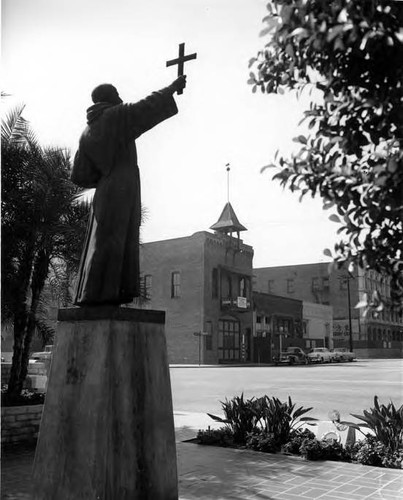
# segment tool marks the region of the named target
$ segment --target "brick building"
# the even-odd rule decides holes
[[[301,300],[287,298],[265,293],[261,293],[253,291],[253,362],[258,363],[271,363],[274,355],[283,349],[289,346],[295,346],[304,347],[303,334],[303,304]]]
[[[403,320],[389,306],[390,292],[388,280],[374,271],[365,271],[357,268],[351,276],[342,270],[334,270],[329,275],[329,263],[315,263],[310,264],[269,267],[253,269],[254,276],[253,289],[258,291],[280,295],[318,304],[333,306],[333,338],[335,346],[350,346],[350,322],[351,324],[351,338],[354,349],[360,357],[401,357],[403,352]],[[363,309],[356,309],[355,305],[363,299],[365,293],[370,294],[376,289],[385,302],[385,309],[379,313],[371,313],[365,316]]]
[[[312,303],[292,298],[265,293],[253,291],[253,361],[257,363],[264,363],[271,362],[272,358],[280,351],[290,346],[300,347],[307,352],[312,348],[325,346],[333,349],[333,310],[331,306]]]
[[[248,362],[251,356],[252,324],[251,289],[253,248],[240,240],[240,232],[247,230],[239,222],[230,203],[227,203],[217,223],[210,227],[215,233],[204,231],[197,232],[190,236],[161,241],[146,243],[141,246],[141,268],[149,298],[147,307],[166,311],[166,332],[169,363],[203,363],[207,364]]]
[[[333,306],[303,301],[303,329],[304,347],[307,349],[317,347],[326,347],[332,349],[334,346],[333,321]]]

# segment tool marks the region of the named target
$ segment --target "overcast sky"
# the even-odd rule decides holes
[[[91,105],[90,92],[97,84],[109,82],[117,87],[123,100],[133,102],[169,84],[176,76],[176,67],[166,67],[166,61],[177,56],[179,43],[185,42],[186,53],[197,52],[197,59],[184,64],[188,84],[183,95],[176,98],[180,113],[138,139],[137,143],[142,184],[142,201],[148,212],[148,218],[142,229],[143,242],[191,235],[196,231],[207,230],[218,218],[227,200],[227,181],[226,164],[230,163],[230,201],[241,223],[249,229],[241,237],[255,249],[254,267],[327,261],[322,252],[324,248],[333,246],[337,226],[328,220],[329,213],[322,210],[320,199],[298,203],[298,195],[284,191],[272,178],[273,170],[260,174],[261,167],[271,162],[277,148],[287,154],[295,145],[291,139],[300,133],[297,125],[308,102],[307,96],[298,102],[294,95],[272,96],[252,93],[248,82],[248,62],[266,42],[259,35],[266,12],[266,0],[2,0],[2,60],[3,91],[13,95],[2,102],[3,111],[19,102],[26,105],[24,116],[28,119],[42,144],[69,148],[74,155],[79,136],[85,125],[86,108]]]

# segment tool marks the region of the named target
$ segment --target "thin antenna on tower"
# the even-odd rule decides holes
[[[226,165],[227,169],[226,167],[227,175],[227,200],[229,203],[229,179],[230,165],[228,162]]]

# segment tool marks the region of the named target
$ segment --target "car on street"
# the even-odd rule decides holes
[[[52,356],[52,352],[47,351],[43,351],[41,352],[35,352],[30,355],[29,359],[29,363],[43,363],[47,361],[51,362]]]
[[[352,362],[352,361],[356,359],[356,355],[355,352],[349,351],[347,348],[341,347],[337,348],[335,348],[330,351],[333,352],[335,356],[335,360],[339,362],[348,361]]]
[[[274,357],[273,359],[276,366],[279,364],[286,364],[290,365],[299,364],[308,364],[309,360],[305,352],[299,347],[289,347],[284,351],[282,351],[279,355]]]
[[[334,353],[333,353],[327,348],[323,347],[319,347],[317,348],[313,348],[309,351],[307,356],[308,356],[310,362],[315,363],[325,363],[323,362],[331,363],[329,362],[335,361],[336,357]]]

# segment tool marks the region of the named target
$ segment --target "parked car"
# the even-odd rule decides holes
[[[35,352],[31,354],[29,359],[29,363],[33,363],[50,361],[52,357],[52,352],[47,351],[44,351],[40,352]]]
[[[336,360],[336,358],[335,354],[331,352],[328,348],[322,347],[318,347],[320,348],[312,348],[307,355],[310,361],[311,362],[322,363],[327,362],[329,363]]]
[[[335,355],[336,361],[342,362],[345,361],[349,361],[351,362],[356,359],[356,355],[355,353],[350,351],[346,348],[342,347],[338,348],[335,348],[331,350]]]
[[[309,360],[305,352],[299,347],[288,347],[286,350],[281,352],[279,356],[275,356],[273,359],[276,365],[281,364],[286,364],[290,365],[299,364],[308,364]]]

